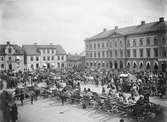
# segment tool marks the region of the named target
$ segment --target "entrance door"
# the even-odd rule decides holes
[[[115,62],[114,66],[115,64],[114,68],[115,67],[116,70],[118,67],[118,65],[116,61]]]
[[[49,69],[50,68],[50,64],[48,62],[47,64],[47,68]]]
[[[162,72],[165,72],[166,68],[166,62],[164,62],[161,64],[162,70]]]
[[[12,70],[12,64],[9,64],[9,70]]]

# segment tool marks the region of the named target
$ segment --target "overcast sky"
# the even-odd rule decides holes
[[[110,29],[114,28],[114,26],[123,27],[128,25],[132,25],[139,24],[141,20],[145,20],[147,22],[157,21],[162,16],[167,19],[167,0],[0,0],[0,43],[5,43],[8,41],[19,44],[19,45],[26,44],[33,44],[35,41],[39,44],[47,44],[51,43],[56,44],[61,44],[67,52],[76,53],[74,52],[81,53],[84,49],[84,39],[88,37],[92,36],[100,32],[105,28]]]

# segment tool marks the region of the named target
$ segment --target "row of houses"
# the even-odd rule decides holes
[[[134,71],[146,71],[144,70],[153,71],[167,71],[167,23],[162,16],[158,21],[149,23],[144,22],[146,21],[141,21],[140,25],[131,26],[120,28],[116,25],[114,29],[109,30],[105,29],[103,31],[92,37],[85,39],[85,46],[86,56],[85,58],[86,66],[92,68],[96,68],[115,69],[119,70],[120,69],[124,69]]]
[[[45,45],[38,45],[35,43],[32,45],[24,45],[21,47],[15,44],[10,44],[12,43],[8,42],[5,44],[0,45],[0,70],[26,70],[24,69],[32,70],[40,68],[65,68],[67,64],[67,59],[66,52],[62,47],[61,45],[51,45],[53,44]]]

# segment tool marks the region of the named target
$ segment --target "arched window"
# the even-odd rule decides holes
[[[146,68],[147,70],[150,69],[150,63],[147,63]]]
[[[130,62],[127,63],[127,68],[130,68]]]
[[[141,69],[143,67],[143,63],[141,61],[139,68]]]
[[[137,66],[136,62],[133,63],[133,68],[136,68]]]
[[[158,70],[159,66],[158,68],[158,63],[156,63],[158,62],[154,63],[154,70]]]

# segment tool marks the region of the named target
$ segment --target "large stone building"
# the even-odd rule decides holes
[[[24,70],[24,52],[20,46],[14,44],[10,44],[10,42],[7,42],[7,44],[4,44],[0,45],[0,70],[16,70],[14,71]]]
[[[157,70],[162,71],[166,71],[167,69],[167,22],[164,21],[164,18],[159,18],[159,21],[154,22],[150,23],[146,23],[145,21],[140,21],[142,22],[138,25],[121,28],[118,28],[116,25],[115,28],[111,30],[107,30],[105,29],[100,33],[92,37],[85,39],[86,55],[86,65],[89,67],[95,68],[116,69],[124,69],[134,71],[146,71],[144,70],[153,71]]]
[[[53,44],[45,45],[38,45],[35,43],[32,45],[23,45],[23,49],[25,52],[25,65],[27,69],[31,70],[41,68],[45,68],[43,67],[50,68],[65,68],[66,66],[66,53],[64,49],[63,50],[62,46],[58,45],[51,45]]]

